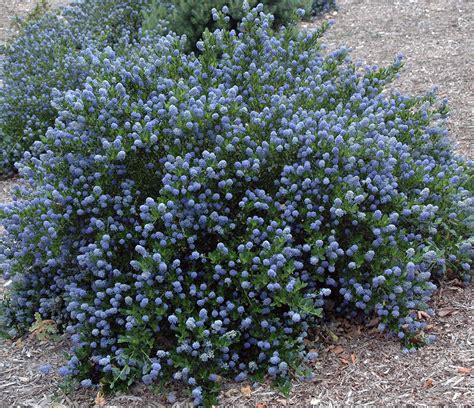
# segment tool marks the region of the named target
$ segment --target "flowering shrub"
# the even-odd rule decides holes
[[[334,0],[313,0],[311,10],[312,15],[316,15],[327,12],[336,8],[336,1]]]
[[[145,28],[151,30],[156,26],[161,27],[164,19],[167,23],[167,27],[172,31],[178,34],[187,36],[189,48],[193,48],[199,39],[201,39],[203,33],[207,28],[212,32],[217,27],[217,23],[213,18],[211,12],[213,8],[218,9],[223,7],[227,7],[227,18],[231,28],[236,28],[244,15],[242,11],[243,0],[171,0],[165,1],[159,0],[155,0],[152,11],[148,12],[144,24]],[[273,14],[274,18],[274,23],[278,26],[285,25],[289,25],[293,22],[298,8],[305,9],[308,16],[311,11],[312,0],[251,0],[246,3],[253,7],[259,3],[263,4],[267,12]]]
[[[272,31],[273,19],[259,7],[247,13],[237,31],[220,28],[197,44],[201,54],[186,54],[184,41],[173,35],[142,42],[121,57],[112,50],[90,49],[89,58],[96,61],[83,88],[53,94],[58,115],[55,124],[24,158],[20,172],[27,182],[14,203],[1,208],[6,235],[1,239],[0,264],[11,284],[5,318],[16,328],[31,324],[36,311],[44,318],[53,318],[71,334],[74,345],[72,358],[60,373],[78,379],[85,388],[99,383],[111,389],[140,380],[146,383],[175,381],[189,387],[195,404],[211,404],[223,376],[240,381],[267,375],[280,383],[288,380],[290,369],[300,367],[303,360],[315,357],[303,352],[308,327],[318,322],[329,296],[340,314],[381,317],[380,329],[411,338],[423,325],[415,312],[426,309],[437,279],[447,268],[469,270],[472,257],[472,166],[453,156],[441,126],[446,106],[436,103],[433,96],[415,97],[383,93],[384,87],[402,66],[399,60],[387,68],[358,69],[349,59],[346,48],[324,55],[319,51],[318,39],[328,25],[314,33],[301,33],[296,39],[288,30]],[[215,18],[222,23],[223,15],[214,11]]]
[[[23,154],[54,122],[56,111],[50,104],[52,89],[64,90],[73,89],[83,83],[90,69],[77,55],[83,52],[92,46],[104,46],[132,40],[137,37],[143,16],[141,12],[151,0],[132,1],[128,0],[87,0],[63,9],[60,13],[49,13],[24,25],[21,33],[5,50],[6,55],[3,73],[3,85],[0,89],[0,102],[2,106],[0,113],[0,173],[12,172],[14,162],[21,158]]]

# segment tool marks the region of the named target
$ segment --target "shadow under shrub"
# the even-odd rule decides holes
[[[184,41],[173,35],[142,43],[122,57],[110,50],[90,50],[97,63],[83,87],[53,96],[58,114],[55,124],[34,147],[41,155],[26,154],[20,172],[29,185],[17,194],[17,201],[1,208],[6,235],[1,238],[0,264],[11,284],[5,318],[19,330],[32,323],[35,312],[60,322],[73,339],[73,357],[60,372],[80,381],[85,388],[99,383],[108,390],[127,386],[138,379],[146,384],[174,381],[189,388],[195,404],[211,405],[223,376],[239,381],[269,376],[280,384],[288,381],[292,368],[301,376],[305,358],[304,341],[309,327],[316,325],[330,296],[338,312],[347,315],[380,316],[380,328],[408,340],[424,326],[416,311],[428,310],[427,301],[447,268],[469,271],[472,258],[472,165],[456,157],[450,149],[442,123],[447,109],[432,96],[412,97],[382,92],[401,67],[399,59],[387,68],[357,69],[344,49],[322,55],[317,40],[327,26],[315,33],[302,33],[296,38],[288,31],[272,32],[273,19],[258,8],[248,13],[237,31],[217,30],[198,43],[200,55],[186,54]]]

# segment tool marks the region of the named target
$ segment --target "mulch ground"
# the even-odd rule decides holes
[[[371,405],[376,406],[470,406],[474,405],[474,289],[472,285],[465,287],[456,280],[444,284],[432,301],[437,315],[428,321],[427,333],[436,336],[436,342],[413,353],[404,353],[399,342],[376,333],[372,327],[362,327],[343,319],[323,325],[311,339],[320,356],[314,366],[316,377],[310,382],[295,382],[290,397],[286,398],[268,384],[226,384],[219,403],[224,407],[345,406]],[[406,55],[404,72],[395,85],[401,90],[412,93],[426,92],[437,84],[440,96],[449,98],[452,113],[448,123],[455,147],[467,157],[474,158],[474,65],[472,59],[474,51],[474,2],[470,0],[339,0],[338,14],[328,15],[337,22],[324,39],[330,49],[343,44],[354,48],[353,57],[374,64],[388,64],[399,51]],[[40,341],[34,334],[15,342],[0,341],[0,407],[89,407],[98,402],[107,407],[152,407],[171,406],[165,399],[143,386],[136,386],[128,394],[97,400],[94,391],[75,390],[65,395],[59,387],[61,381],[55,370],[64,364],[68,340]],[[12,33],[5,28],[5,17],[27,10],[34,0],[0,0],[0,41]],[[15,180],[0,180],[0,202],[8,202]],[[173,406],[180,407],[190,405],[184,397]],[[42,374],[40,367],[50,364],[50,374]],[[317,23],[305,23],[305,28],[312,29]]]
[[[346,320],[338,320],[322,326],[317,337],[310,338],[321,355],[313,367],[316,375],[310,382],[295,382],[290,397],[286,398],[268,384],[227,383],[220,397],[220,407],[257,407],[358,406],[362,405],[383,406],[405,405],[416,406],[470,406],[474,400],[474,327],[474,287],[464,287],[457,281],[445,283],[433,301],[437,316],[428,321],[427,334],[436,336],[435,342],[412,353],[404,353],[399,342],[376,333],[374,328],[360,326]],[[67,341],[63,339],[52,341],[40,341],[33,333],[30,336],[13,342],[5,341],[0,349],[0,407],[84,407],[93,406],[97,396],[93,391],[75,390],[65,395],[59,388],[60,380],[55,371],[65,363],[64,353],[67,349]],[[170,406],[166,399],[143,386],[138,385],[125,394],[107,398],[103,402],[106,407],[136,408]],[[183,396],[173,407],[189,407],[189,401]],[[45,365],[51,365],[51,374],[43,374],[39,369]]]

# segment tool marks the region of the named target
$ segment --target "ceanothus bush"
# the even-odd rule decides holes
[[[361,69],[350,61],[347,48],[322,54],[318,42],[327,25],[314,33],[300,33],[296,39],[290,30],[272,31],[272,17],[259,6],[247,13],[237,31],[220,28],[197,44],[199,54],[187,54],[185,40],[172,35],[138,43],[125,55],[116,55],[112,49],[89,49],[90,57],[98,60],[83,86],[66,92],[55,91],[53,104],[58,114],[54,125],[23,159],[20,172],[25,182],[14,203],[1,207],[6,235],[1,239],[0,264],[11,282],[6,317],[16,327],[29,326],[35,311],[62,324],[73,340],[73,356],[60,373],[77,378],[85,388],[99,383],[111,389],[138,380],[146,383],[173,381],[187,386],[196,404],[211,404],[223,377],[241,380],[268,376],[278,382],[287,381],[290,371],[315,356],[304,354],[304,339],[323,313],[329,297],[339,313],[350,316],[381,317],[379,329],[403,338],[412,338],[423,326],[416,313],[426,309],[436,281],[448,269],[469,271],[472,258],[472,165],[453,155],[442,126],[446,105],[436,103],[433,95],[412,97],[383,92],[402,64],[398,58],[391,67]],[[214,10],[215,19],[223,22],[223,14]]]
[[[55,88],[63,91],[74,89],[83,83],[92,68],[77,56],[92,46],[103,46],[112,45],[119,51],[119,44],[131,42],[139,36],[141,24],[144,17],[142,13],[150,4],[152,0],[85,0],[54,12],[50,12],[24,26],[19,36],[5,48],[5,61],[3,69],[3,85],[0,89],[0,102],[2,106],[0,113],[0,173],[8,174],[14,170],[14,164],[30,147],[33,142],[40,139],[49,126],[53,126],[57,112],[51,105],[52,92]]]

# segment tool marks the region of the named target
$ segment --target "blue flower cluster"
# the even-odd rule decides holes
[[[200,55],[185,53],[185,40],[174,35],[139,41],[124,56],[100,47],[87,49],[88,58],[95,61],[83,87],[53,94],[57,115],[55,123],[24,157],[19,171],[27,183],[17,194],[17,201],[0,209],[6,233],[0,244],[0,266],[12,281],[7,314],[12,324],[29,325],[35,312],[58,321],[73,338],[73,356],[60,373],[73,376],[88,388],[98,381],[111,388],[137,380],[145,382],[173,381],[189,387],[195,404],[201,404],[219,385],[223,376],[239,381],[265,374],[277,381],[314,356],[303,353],[308,330],[323,314],[329,297],[339,312],[351,316],[380,316],[380,328],[407,339],[424,327],[416,312],[426,309],[436,281],[448,269],[470,271],[473,250],[469,237],[473,227],[472,165],[456,157],[450,150],[442,124],[446,106],[436,103],[433,95],[414,97],[384,93],[384,87],[402,66],[398,58],[391,67],[359,69],[349,58],[345,48],[324,55],[317,44],[327,25],[313,33],[273,32],[272,19],[260,6],[247,12],[237,31],[224,29],[205,34],[199,45]],[[213,11],[219,20],[225,14]]]
[[[92,67],[78,56],[90,47],[112,45],[119,51],[118,44],[132,41],[138,35],[144,16],[141,12],[145,11],[152,0],[85,0],[46,15],[26,25],[21,33],[5,50],[5,61],[3,69],[3,85],[0,89],[0,103],[2,107],[0,114],[0,173],[11,173],[14,169],[14,163],[22,158],[23,152],[27,151],[35,140],[39,140],[48,128],[54,125],[56,110],[50,105],[52,89],[66,90],[74,89],[83,83]]]

